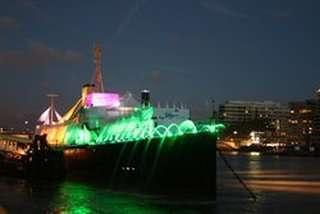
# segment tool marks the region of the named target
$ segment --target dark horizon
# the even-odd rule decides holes
[[[162,103],[183,102],[196,111],[197,116],[207,114],[204,109],[210,107],[210,100],[214,98],[218,104],[226,100],[271,100],[285,103],[289,101],[305,100],[315,96],[315,91],[320,85],[320,64],[317,58],[320,32],[316,24],[320,20],[318,12],[319,2],[311,0],[302,3],[297,0],[271,1],[261,1],[257,3],[247,0],[241,2],[234,0],[209,0],[163,1],[159,2],[150,0],[96,1],[89,4],[76,1],[67,1],[43,2],[32,0],[3,0],[0,9],[0,68],[1,76],[0,95],[2,99],[0,107],[0,126],[19,126],[26,120],[35,120],[48,105],[46,93],[56,93],[60,95],[56,105],[61,114],[80,96],[80,86],[90,81],[94,69],[92,51],[95,42],[99,41],[104,49],[103,56],[104,83],[107,90],[122,92],[130,91],[138,95],[140,90],[147,88],[151,90],[153,101]]]

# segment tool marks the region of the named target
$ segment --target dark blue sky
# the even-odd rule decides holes
[[[230,99],[261,100],[265,99],[285,102],[291,100],[301,100],[314,96],[315,89],[320,86],[320,61],[318,60],[320,44],[319,13],[320,2],[316,0],[262,0],[258,1],[248,0],[104,0],[97,1],[61,0],[50,1],[29,0],[0,0],[0,73],[1,77],[0,92],[1,99],[0,110],[0,125],[11,124],[27,119],[32,120],[43,111],[47,105],[46,93],[59,93],[58,108],[62,113],[80,94],[80,86],[91,79],[93,71],[92,48],[95,41],[100,41],[104,49],[103,63],[104,69],[105,88],[112,91],[124,92],[128,90],[138,94],[141,88],[149,88],[152,92],[152,100],[166,102],[181,101],[196,109],[206,104],[206,100],[214,98],[219,102]]]

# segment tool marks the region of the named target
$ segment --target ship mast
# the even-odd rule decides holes
[[[95,92],[104,92],[104,89],[102,75],[102,48],[100,44],[98,43],[96,43],[94,49],[94,58],[95,70],[93,79],[92,84],[96,85],[95,86]]]
[[[58,95],[56,94],[47,94],[47,97],[49,97],[50,106],[49,115],[49,125],[52,125],[53,123],[55,110],[54,105],[54,98],[58,97]]]

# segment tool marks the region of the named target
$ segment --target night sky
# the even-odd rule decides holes
[[[320,26],[320,2],[316,0],[258,0],[104,0],[99,1],[59,0],[0,0],[0,73],[1,77],[0,92],[0,126],[19,126],[26,120],[35,120],[48,105],[46,93],[56,93],[60,95],[57,104],[58,112],[63,113],[80,95],[81,85],[91,81],[94,68],[92,57],[92,49],[95,41],[100,41],[104,49],[103,66],[105,88],[110,91],[126,92],[130,91],[138,95],[140,90],[146,88],[151,90],[153,102],[183,102],[193,109],[196,115],[202,115],[211,98],[220,103],[228,99],[245,100],[273,100],[283,102],[306,99],[314,96],[314,92],[320,85]]]

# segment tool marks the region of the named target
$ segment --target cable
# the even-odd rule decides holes
[[[230,164],[220,150],[220,149],[217,148],[217,150],[219,154],[219,155],[225,164],[230,170],[239,182],[249,194],[254,201],[255,203],[257,199],[257,197],[244,182],[240,177],[234,170]]]

